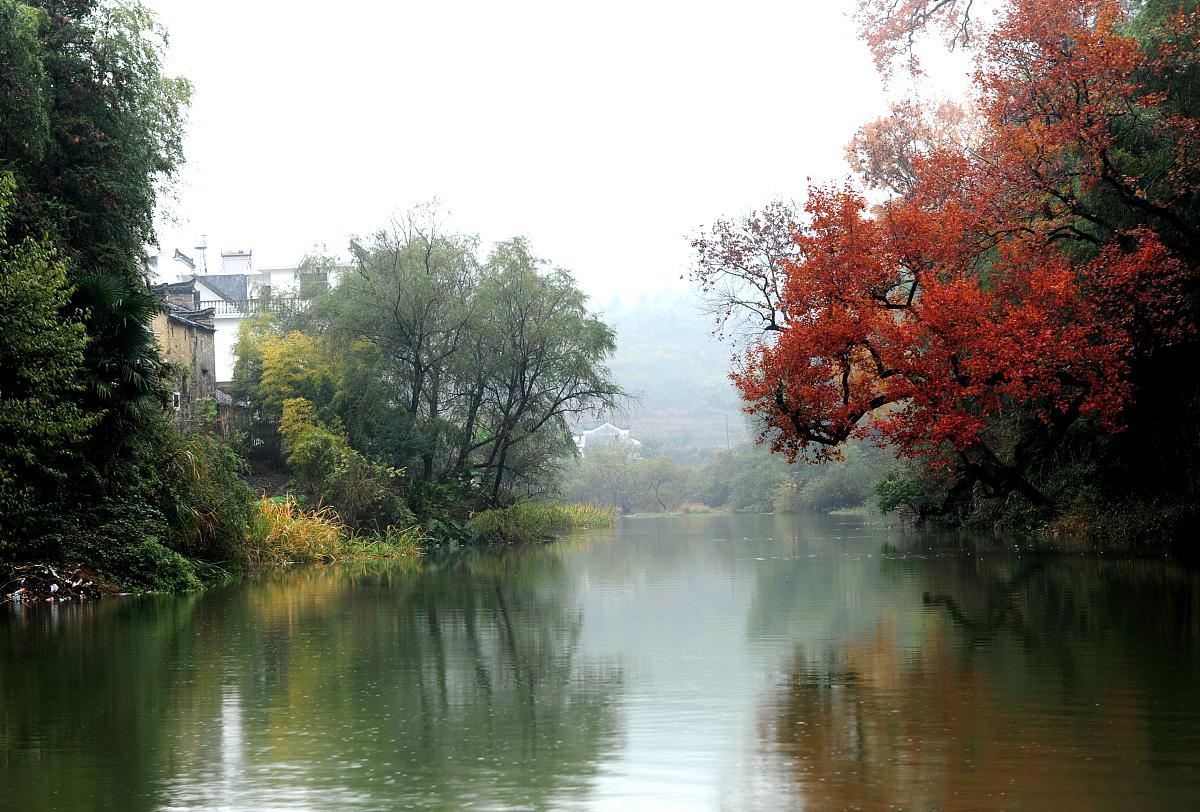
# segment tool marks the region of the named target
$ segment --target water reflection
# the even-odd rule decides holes
[[[787,674],[760,711],[764,766],[808,809],[970,809],[1192,809],[1200,797],[1200,718],[1195,705],[1200,676],[1196,653],[1198,613],[1196,581],[1173,566],[1157,563],[955,557],[880,562],[879,576],[911,587],[915,597],[902,610],[877,612],[872,627],[797,649]]]
[[[1188,809],[1200,798],[1200,590],[1196,575],[1161,561],[1112,562],[931,549],[895,530],[853,519],[715,516],[628,520],[615,534],[594,534],[547,546],[398,565],[300,569],[196,595],[101,602],[84,607],[0,609],[0,785],[7,805],[25,810],[516,808],[777,809]]]
[[[29,662],[28,679],[6,665],[0,689],[0,748],[12,806],[27,809],[123,808],[391,808],[399,805],[462,809],[483,801],[503,807],[542,807],[585,794],[597,760],[617,734],[612,700],[621,683],[620,669],[577,658],[581,617],[557,560],[543,552],[471,558],[426,571],[314,569],[275,575],[253,585],[211,592],[189,601],[137,601],[121,605],[119,617],[77,619],[60,630],[9,622],[4,663]],[[108,650],[93,636],[103,628],[115,648]],[[101,764],[111,778],[88,771]]]

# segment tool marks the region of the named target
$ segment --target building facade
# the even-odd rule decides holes
[[[229,250],[220,252],[220,265],[211,274],[207,262],[202,258],[198,264],[177,249],[173,258],[180,282],[167,284],[194,284],[195,298],[193,305],[197,310],[211,310],[216,363],[215,380],[220,386],[232,383],[236,357],[235,349],[240,325],[246,318],[260,313],[268,300],[290,302],[297,307],[305,306],[313,286],[324,288],[337,283],[337,271],[305,272],[295,265],[254,269],[252,250]]]
[[[156,315],[150,324],[157,341],[163,359],[174,366],[172,401],[171,405],[176,419],[183,422],[192,421],[204,404],[216,404],[218,395],[217,386],[216,329],[211,308],[198,308],[198,293],[193,281],[155,286],[154,290],[164,299],[164,311]]]
[[[600,447],[616,445],[623,445],[632,448],[635,452],[643,444],[631,436],[631,430],[620,428],[610,422],[604,422],[590,429],[578,431],[574,436],[576,448],[581,456],[586,456],[587,451]]]

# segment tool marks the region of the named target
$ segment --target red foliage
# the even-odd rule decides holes
[[[1118,431],[1131,391],[1130,372],[1138,357],[1189,336],[1193,322],[1187,310],[1200,239],[1171,206],[1172,195],[1187,193],[1191,175],[1163,173],[1152,195],[1138,178],[1124,176],[1114,155],[1126,134],[1149,119],[1187,154],[1194,140],[1195,122],[1165,110],[1163,93],[1150,93],[1136,76],[1153,67],[1135,40],[1120,33],[1121,11],[1109,0],[1015,0],[981,42],[977,74],[978,143],[939,134],[922,112],[902,105],[891,123],[879,122],[852,146],[871,184],[888,186],[900,194],[872,211],[854,187],[812,189],[806,207],[809,226],[795,231],[796,253],[777,262],[779,298],[770,311],[787,319],[749,348],[733,376],[774,450],[816,461],[836,457],[839,444],[852,437],[874,437],[908,455],[961,456],[978,449],[1000,464],[987,436],[1001,418],[1015,412],[1055,430],[1089,414]],[[937,13],[962,15],[970,3],[864,0],[864,17],[877,20],[870,41],[875,48],[904,41],[914,22],[923,25]],[[1140,223],[1111,222],[1105,209],[1088,202],[1097,190],[1141,217]],[[1182,52],[1170,42],[1191,41],[1195,20],[1177,21],[1155,59],[1166,60]],[[727,272],[714,251],[696,274],[708,287]]]
[[[945,34],[948,47],[965,46],[972,40],[972,11],[975,6],[974,0],[860,0],[858,17],[861,37],[871,49],[878,69],[885,74],[890,73],[891,66],[899,57],[905,57],[910,70],[917,71],[917,62],[913,50],[916,37],[921,31],[931,27],[939,29]]]

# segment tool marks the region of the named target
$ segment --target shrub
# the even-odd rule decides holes
[[[533,502],[519,502],[504,508],[486,510],[471,517],[468,523],[468,530],[473,540],[485,542],[517,543],[544,539],[555,533],[568,530],[611,526],[615,519],[616,509],[600,508],[590,505],[555,505]]]
[[[199,588],[201,584],[194,566],[186,558],[160,543],[170,532],[166,518],[155,508],[145,503],[105,500],[96,505],[91,505],[86,515],[78,514],[64,518],[58,532],[43,539],[48,557],[70,564],[80,565],[131,590],[184,591]]]
[[[285,443],[288,462],[303,488],[319,501],[333,505],[344,522],[356,529],[381,530],[391,525],[409,526],[415,520],[405,501],[403,472],[371,460],[350,446],[345,434],[318,424],[313,404],[302,398],[284,400],[280,431]]]
[[[247,467],[231,446],[220,438],[209,435],[186,435],[179,439],[169,463],[171,480],[176,494],[177,529],[173,536],[172,547],[185,555],[213,562],[236,562],[244,559],[246,542],[251,522],[253,493],[241,478]]]
[[[258,502],[247,544],[243,564],[253,567],[336,560],[342,552],[349,533],[336,512],[327,507],[314,510],[305,510],[299,507],[294,497],[290,495],[279,498],[263,498]]]
[[[355,529],[381,530],[398,525],[408,527],[416,521],[406,503],[402,485],[404,481],[403,471],[375,462],[346,445],[340,453],[324,484],[322,498],[335,506],[343,519]]]

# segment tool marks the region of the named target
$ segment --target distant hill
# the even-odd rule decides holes
[[[661,294],[628,302],[615,299],[600,309],[603,319],[617,331],[618,350],[610,366],[616,381],[641,400],[619,417],[649,449],[677,451],[716,448],[746,443],[747,437],[739,396],[728,378],[731,347],[711,336],[711,320],[700,312],[698,299],[690,292]]]

